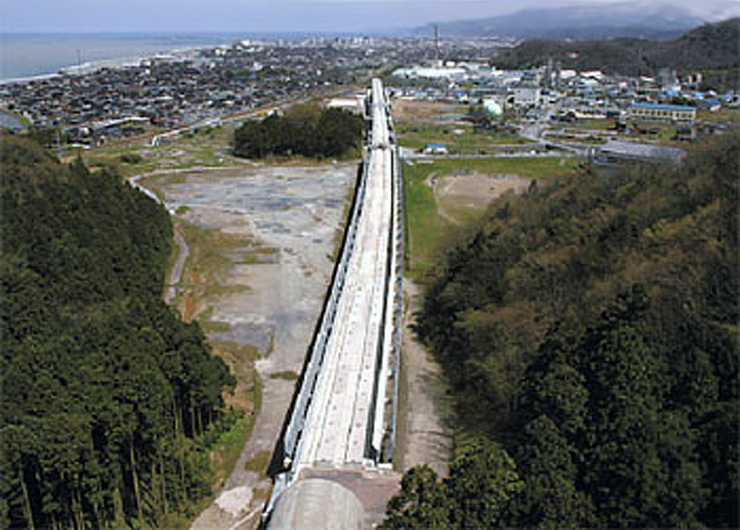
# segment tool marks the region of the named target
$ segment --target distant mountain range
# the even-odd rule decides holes
[[[608,4],[584,4],[547,8],[527,9],[506,15],[480,19],[438,23],[440,34],[444,36],[541,38],[556,38],[593,39],[622,37],[667,38],[675,37],[706,22],[712,22],[740,15],[740,2],[728,0],[718,0],[659,2],[647,1],[631,1]],[[411,31],[417,35],[433,35],[433,23]]]
[[[549,59],[560,63],[562,67],[583,70],[599,69],[611,73],[619,73],[627,75],[644,74],[653,74],[663,68],[673,69],[679,71],[729,69],[728,75],[736,80],[740,66],[740,17],[700,26],[675,39],[667,40],[653,40],[630,38],[620,38],[604,40],[570,40],[530,39],[492,59],[492,63],[501,68],[522,68],[546,64]]]

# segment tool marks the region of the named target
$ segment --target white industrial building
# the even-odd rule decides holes
[[[335,98],[326,103],[325,108],[335,108],[352,112],[359,114],[363,113],[365,107],[364,98],[360,96],[357,96],[353,98]]]
[[[513,99],[514,105],[522,107],[525,106],[535,106],[539,105],[541,98],[541,91],[540,87],[533,85],[526,85],[522,86],[514,87],[511,91],[513,95]]]
[[[425,78],[430,79],[461,79],[465,78],[468,72],[465,68],[459,67],[413,67],[411,68],[401,68],[394,71],[392,75],[396,77],[411,79]]]

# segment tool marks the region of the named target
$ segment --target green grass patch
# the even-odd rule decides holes
[[[283,371],[272,373],[268,376],[272,379],[292,380],[296,380],[299,378],[299,374],[293,371],[285,370],[287,371]]]
[[[246,430],[247,425],[247,421],[244,417],[240,417],[235,423],[232,428],[220,434],[218,442],[219,445],[224,446],[228,445],[242,447],[244,443],[241,443],[243,439],[243,435]]]
[[[740,123],[740,109],[723,108],[715,112],[707,111],[697,111],[697,121],[704,121],[718,123]]]
[[[444,159],[436,160],[431,164],[432,170],[450,174],[460,172],[470,171],[488,174],[514,175],[527,178],[534,178],[544,180],[570,175],[580,165],[580,159],[576,158],[556,157],[497,157],[495,158],[467,159]]]
[[[267,478],[267,471],[271,458],[271,452],[266,450],[258,452],[244,464],[245,470],[257,473],[262,478]]]
[[[421,280],[434,264],[441,236],[452,227],[450,222],[438,215],[436,202],[431,188],[425,181],[430,174],[435,171],[435,164],[404,166],[403,170],[405,187],[408,239],[408,257],[407,264],[408,272],[416,279]]]
[[[413,149],[421,149],[428,144],[445,144],[450,152],[470,154],[483,152],[487,152],[499,145],[512,144],[523,144],[531,142],[517,135],[504,132],[476,132],[471,124],[443,124],[415,121],[398,123],[396,129],[401,146]]]
[[[210,453],[210,460],[213,473],[214,492],[218,491],[232,473],[243,448],[252,433],[262,405],[262,383],[253,364],[259,355],[255,347],[243,346],[229,342],[212,341],[215,353],[222,357],[230,367],[237,380],[237,386],[234,394],[226,397],[227,404],[235,409],[243,413],[237,422],[228,430],[220,433],[218,442]],[[207,502],[202,509],[211,503]]]

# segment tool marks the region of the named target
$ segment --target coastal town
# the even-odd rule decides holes
[[[62,143],[84,147],[97,145],[111,138],[172,129],[243,114],[279,102],[309,97],[342,95],[351,99],[356,86],[373,75],[384,75],[394,97],[454,103],[467,108],[490,125],[506,123],[520,132],[539,120],[548,126],[543,136],[554,142],[596,144],[622,136],[649,142],[692,141],[698,135],[720,133],[731,126],[717,117],[723,109],[739,108],[738,91],[705,90],[701,71],[679,77],[675,70],[663,69],[658,76],[628,77],[599,70],[583,71],[563,68],[558,60],[517,71],[497,68],[496,55],[517,43],[509,39],[449,39],[372,37],[314,38],[297,41],[245,41],[184,54],[162,55],[139,60],[136,64],[118,68],[106,67],[79,74],[73,68],[44,78],[0,85],[0,107],[5,112],[4,128],[17,132],[26,128],[59,130]],[[432,151],[447,152],[448,146],[432,143]]]
[[[0,108],[22,118],[12,122],[8,128],[19,130],[26,125],[42,128],[61,127],[70,141],[90,145],[105,137],[137,134],[150,127],[161,130],[190,124],[204,120],[243,113],[274,102],[350,88],[375,72],[394,64],[422,60],[430,48],[425,41],[406,41],[390,38],[354,37],[350,38],[313,38],[295,42],[242,40],[231,45],[202,50],[196,54],[166,55],[140,59],[137,64],[117,68],[107,67],[77,75],[74,68],[35,80],[0,85]],[[475,52],[482,57],[495,52],[500,42],[494,41],[481,47],[479,42],[455,42],[448,45],[458,53]]]

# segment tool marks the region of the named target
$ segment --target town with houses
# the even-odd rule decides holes
[[[280,102],[298,101],[306,98],[342,96],[332,104],[354,108],[361,95],[353,92],[373,75],[382,75],[395,98],[447,102],[482,110],[488,122],[516,129],[524,138],[547,141],[545,145],[599,146],[608,140],[625,139],[644,144],[672,144],[694,140],[698,135],[721,133],[732,125],[712,118],[719,110],[739,107],[738,92],[701,91],[702,75],[698,72],[678,78],[676,71],[664,70],[657,77],[627,77],[606,72],[565,69],[554,61],[526,70],[507,70],[496,68],[495,54],[515,45],[516,41],[501,39],[454,39],[355,37],[347,38],[314,38],[297,41],[246,41],[184,54],[145,58],[132,65],[85,70],[72,67],[56,75],[0,85],[0,106],[6,113],[2,126],[17,132],[27,127],[61,129],[65,144],[86,148],[117,137],[196,126],[234,116],[249,115]],[[445,144],[429,144],[426,154],[446,154],[449,149]],[[598,120],[598,127],[575,126]]]

